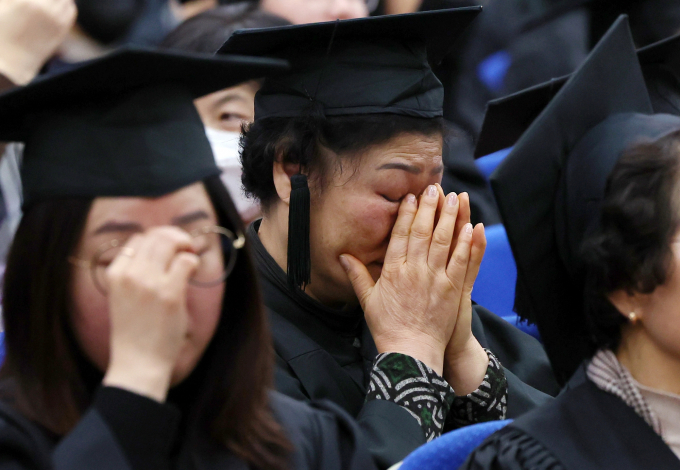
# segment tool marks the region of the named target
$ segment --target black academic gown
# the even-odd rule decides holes
[[[365,402],[371,366],[378,352],[359,308],[349,311],[330,309],[299,292],[288,290],[285,274],[263,247],[257,235],[258,221],[249,227],[249,237],[252,243],[265,303],[269,311],[277,363],[276,374],[276,387],[280,392],[300,400],[328,399],[339,405],[356,419],[365,436],[365,442],[379,467],[386,468],[401,460],[417,447],[425,443],[424,432],[409,413],[394,403],[381,400]],[[540,343],[482,307],[476,305],[473,311],[472,330],[482,346],[491,349],[504,366],[509,387],[508,404],[508,417],[515,417],[547,401],[559,391],[546,355]]]
[[[619,398],[598,388],[594,383],[586,379],[550,403],[516,420],[486,440],[469,458],[460,470],[625,470],[656,469],[671,470],[680,469],[680,461],[671,450],[646,422]]]
[[[171,470],[245,470],[249,468],[244,462],[225,449],[209,445],[207,441],[188,446],[178,440],[177,425],[179,421],[177,409],[119,389],[103,388],[97,393],[94,403],[74,429],[63,439],[56,438],[18,413],[6,403],[0,403],[0,470]],[[358,439],[359,433],[353,420],[331,403],[319,403],[316,409],[276,393],[271,393],[271,405],[275,416],[294,447],[291,470],[356,470],[373,469],[374,465],[370,456]]]

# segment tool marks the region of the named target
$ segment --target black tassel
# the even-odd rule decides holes
[[[310,238],[310,193],[306,176],[301,174],[291,176],[291,191],[289,209],[288,244],[288,252],[287,256],[288,262],[287,277],[289,286],[292,290],[295,286],[303,290],[311,281],[311,271]]]

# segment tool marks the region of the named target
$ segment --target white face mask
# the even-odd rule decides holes
[[[206,134],[210,143],[215,159],[217,165],[222,171],[221,178],[229,193],[239,213],[245,218],[251,218],[259,205],[251,199],[246,198],[243,192],[241,180],[242,168],[239,159],[239,147],[240,133],[227,131],[206,127]]]

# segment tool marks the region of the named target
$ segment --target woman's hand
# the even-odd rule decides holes
[[[0,0],[0,74],[4,75],[16,85],[24,85],[33,79],[43,65],[55,52],[64,40],[76,20],[77,10],[74,0]]]
[[[366,267],[354,257],[346,254],[341,256],[341,262],[345,268],[364,311],[366,320],[379,352],[397,352],[409,355],[423,362],[441,375],[443,371],[444,352],[451,339],[456,323],[470,257],[470,249],[473,232],[471,224],[464,225],[450,256],[459,207],[459,199],[454,193],[446,197],[435,226],[435,220],[441,196],[436,186],[429,186],[418,203],[414,195],[407,196],[401,204],[398,217],[391,236],[380,279],[374,283]]]
[[[466,395],[478,389],[484,378],[488,367],[489,359],[487,354],[472,333],[471,329],[472,307],[471,294],[483,257],[486,246],[486,241],[483,224],[479,224],[473,229],[471,251],[465,278],[462,297],[457,316],[457,321],[453,333],[445,351],[444,364],[444,377],[458,395]],[[465,203],[461,200],[461,213]],[[467,211],[469,215],[469,203]]]
[[[108,296],[111,331],[109,364],[104,381],[105,385],[120,387],[162,402],[165,400],[174,368],[184,342],[187,329],[188,317],[186,297],[188,281],[200,262],[198,256],[192,253],[192,239],[188,233],[173,227],[159,227],[132,237],[107,269]]]

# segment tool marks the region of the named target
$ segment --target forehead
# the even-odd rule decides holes
[[[208,217],[208,221],[216,222],[217,216],[208,194],[202,183],[198,182],[180,189],[167,195],[157,198],[123,197],[104,197],[96,198],[88,216],[86,231],[96,230],[99,225],[111,221],[136,223],[145,229],[156,226],[173,224],[173,219],[191,212],[204,211]]]
[[[442,168],[442,153],[443,139],[441,135],[427,135],[412,133],[405,133],[396,136],[386,142],[368,147],[358,155],[356,172],[358,177],[375,177],[376,173],[384,173],[387,178],[390,172],[383,170],[401,170],[414,175],[429,175],[441,172]]]

